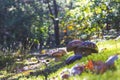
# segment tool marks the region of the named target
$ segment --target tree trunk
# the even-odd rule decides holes
[[[56,46],[59,46],[60,45],[59,34],[59,25],[58,12],[58,7],[56,1],[57,0],[53,0],[54,13],[53,13],[49,3],[49,0],[47,0],[47,2],[50,14],[52,15],[51,19],[53,20],[54,28],[54,32],[55,42]],[[54,17],[53,18],[53,16],[54,16]]]
[[[59,27],[58,23],[59,25],[59,20],[58,19],[54,20],[54,29],[55,33],[54,31],[55,39],[56,46],[59,46],[60,45],[59,34]]]
[[[54,22],[54,28],[55,40],[56,46],[60,45],[59,34],[59,23],[58,14],[58,10],[57,6],[58,8],[56,1],[57,0],[53,0],[54,8],[54,13],[55,17]]]

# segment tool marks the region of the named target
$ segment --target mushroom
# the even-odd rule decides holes
[[[60,73],[60,76],[62,80],[69,80],[67,79],[71,76],[70,72],[70,69],[66,69]]]
[[[85,67],[82,65],[76,64],[76,65],[72,67],[71,72],[72,75],[78,75],[82,73],[84,71]]]
[[[52,56],[55,57],[56,61],[59,61],[63,55],[64,56],[66,54],[67,54],[65,50],[59,49],[59,50],[52,53]]]
[[[112,55],[114,56],[110,56],[106,61],[107,62],[105,62],[108,67],[114,66],[115,59],[116,61],[119,57],[118,56],[120,55]]]
[[[64,74],[60,77],[63,79],[68,79],[70,76],[70,74]]]
[[[82,42],[81,45],[78,46],[76,51],[80,52],[83,56],[86,56],[91,54],[92,53],[98,53],[98,48],[96,44],[92,42]]]
[[[66,61],[65,63],[69,65],[70,64],[77,60],[81,59],[82,57],[82,55],[76,55],[69,57]]]
[[[113,68],[111,69],[115,68],[114,62],[116,62],[114,61],[118,59],[118,55],[112,55],[114,56],[110,56],[105,62],[101,61],[95,61],[89,60],[87,64],[85,65],[86,69],[88,69],[93,72],[97,73],[101,73],[100,74],[105,72],[107,70]]]
[[[93,61],[92,60],[88,61],[88,62],[85,67],[87,67],[85,68],[91,71],[98,74],[99,72],[100,74],[105,72],[108,68],[106,64],[104,62],[100,61]]]
[[[68,52],[73,51],[74,51],[75,55],[77,53],[79,53],[77,49],[78,46],[81,45],[82,41],[78,40],[74,40],[70,41],[67,45],[66,48]]]

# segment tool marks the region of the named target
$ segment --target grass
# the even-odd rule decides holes
[[[49,78],[52,78],[54,76],[60,75],[60,74],[62,71],[63,70],[67,68],[69,69],[76,64],[81,64],[85,63],[83,64],[87,63],[88,60],[92,60],[97,61],[97,60],[106,61],[108,57],[115,54],[120,53],[120,45],[119,47],[120,43],[120,40],[114,41],[116,40],[108,40],[110,41],[98,42],[97,44],[100,50],[101,49],[106,49],[102,51],[101,50],[98,54],[94,54],[87,56],[89,57],[85,57],[80,60],[78,60],[72,64],[66,66],[60,69],[56,72],[51,74],[50,76],[49,74]],[[120,75],[120,63],[119,59],[115,61],[115,63],[116,69],[114,70],[109,70],[102,74],[94,74],[90,72],[85,72],[80,75],[75,76],[71,77],[70,76],[70,80],[119,80],[120,78],[119,73]]]
[[[105,61],[107,60],[109,56],[119,53],[120,53],[120,40],[107,40],[109,41],[98,42],[97,44],[99,49],[99,53],[97,54],[93,54],[86,57],[81,58],[83,59],[78,60],[73,63],[69,65],[64,65],[66,66],[61,65],[56,67],[55,65],[56,64],[60,64],[59,63],[55,63],[55,64],[53,62],[50,64],[54,67],[51,67],[51,66],[47,68],[50,70],[49,75],[47,71],[43,73],[47,74],[47,79],[49,79],[54,80],[51,78],[56,78],[54,77],[58,78],[55,80],[61,80],[60,75],[60,74],[63,70],[72,68],[75,64],[85,64],[89,61],[87,60],[92,60],[96,61],[98,60]],[[69,80],[120,80],[120,75],[119,77],[120,71],[120,59],[119,59],[115,61],[115,65],[116,69],[107,70],[105,73],[101,74],[94,74],[90,72],[84,72],[80,75],[70,77]],[[25,73],[17,79],[15,80],[45,80],[45,76],[46,77],[44,74],[30,75],[29,74],[29,71]],[[68,52],[70,53],[62,58],[63,60],[64,62],[64,60],[74,54],[72,53],[74,52]],[[19,76],[18,75],[18,74],[14,76],[13,77]],[[5,71],[4,74],[8,75]],[[28,75],[30,76],[26,76],[28,77],[25,76]],[[1,73],[3,73],[2,71]],[[21,75],[20,73],[19,75]],[[61,66],[63,67],[60,67]]]

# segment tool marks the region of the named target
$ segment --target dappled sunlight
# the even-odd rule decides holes
[[[119,47],[120,43],[118,41],[114,40],[111,41],[110,39],[110,41],[106,42],[108,41],[104,42],[99,42],[98,45],[100,52],[103,50],[105,51],[106,50],[113,51],[114,49],[116,53],[119,52],[120,46]]]
[[[119,19],[120,13],[120,7],[119,0],[0,0],[0,80],[117,80],[120,78],[118,74],[120,74],[120,23]]]
[[[118,48],[116,51],[116,44],[114,40],[112,40],[103,42],[102,43],[101,45],[101,41],[100,43],[96,43],[99,44],[98,47],[101,48],[99,47],[103,48],[103,44],[102,46],[103,43],[104,44],[104,48],[108,47],[107,48],[107,49],[104,50],[106,51],[101,52],[98,54],[93,54],[88,56],[88,57],[80,59],[82,60],[74,61],[76,62],[65,67],[58,70],[57,72],[50,75],[51,77],[56,75],[56,76],[60,74],[61,72],[61,70],[70,69],[73,65],[78,64],[82,64],[80,63],[84,64],[89,62],[85,60],[93,60],[97,61],[101,60],[102,61],[106,61],[108,57],[112,55],[117,54],[116,52],[120,52],[120,51]],[[81,79],[92,79],[90,78],[95,79],[94,77],[95,75],[97,80],[100,76],[103,77],[104,80],[104,78],[103,76],[94,74],[83,72],[84,73],[80,75],[73,77],[75,76],[69,78],[72,79],[74,78],[75,79],[83,78]],[[105,73],[107,77],[107,74],[111,75],[111,72],[109,71],[105,72],[104,75]],[[87,76],[85,75],[89,75],[88,74],[92,76],[93,77]],[[119,40],[117,43],[118,44],[120,44]],[[116,61],[119,61],[117,60],[116,59],[115,63],[116,64]],[[116,65],[116,67],[120,66],[118,65]],[[117,74],[116,71],[115,74]],[[105,78],[106,79],[106,76]]]

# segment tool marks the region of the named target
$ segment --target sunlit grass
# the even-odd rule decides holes
[[[24,77],[22,77],[18,80],[45,80],[44,76],[42,76],[34,77],[36,76],[32,76],[28,78]]]
[[[109,41],[98,42],[97,44],[99,49],[99,53],[97,54],[93,54],[86,57],[81,58],[83,59],[78,60],[73,63],[69,65],[65,65],[65,66],[60,68],[55,72],[50,73],[52,74],[47,75],[47,78],[52,80],[53,78],[57,78],[57,80],[61,80],[61,72],[67,69],[71,69],[75,64],[85,64],[89,61],[87,60],[92,60],[96,61],[100,60],[104,62],[108,59],[109,56],[120,53],[120,40],[107,40]],[[84,72],[81,74],[76,76],[72,76],[68,79],[71,80],[119,80],[120,78],[119,76],[120,72],[120,59],[119,59],[115,61],[115,65],[116,69],[114,70],[107,70],[105,73],[101,74],[94,74],[90,72]],[[33,76],[25,77],[26,75],[30,75],[30,73],[28,70],[27,72],[23,72],[19,74],[13,76],[12,78],[15,78],[20,77],[19,80],[45,80],[45,76],[43,75]],[[74,52],[70,52],[62,58],[62,61],[66,60],[69,57],[75,54],[72,53]],[[52,62],[50,65],[53,66],[56,64],[59,64],[57,63]],[[2,74],[7,75],[8,75],[7,72],[4,71],[3,73],[1,72]],[[51,69],[50,67],[51,71],[53,68]],[[3,75],[0,76],[3,77]]]
[[[59,75],[60,75],[60,74],[63,70],[67,68],[69,69],[76,64],[83,64],[87,63],[88,60],[92,60],[96,61],[98,60],[105,61],[107,60],[109,56],[119,53],[120,53],[120,48],[119,44],[120,46],[120,41],[118,40],[108,40],[110,41],[98,42],[97,44],[99,48],[100,51],[100,49],[104,49],[104,50],[99,52],[98,54],[94,54],[90,55],[87,57],[85,57],[80,60],[75,61],[73,64],[67,65],[64,67],[60,69],[56,72],[49,75],[49,77],[53,77]],[[120,78],[118,74],[120,74],[120,63],[119,65],[120,61],[118,60],[117,59],[115,63],[116,69],[117,70],[112,71],[114,70],[109,70],[107,71],[103,74],[93,74],[89,72],[85,72],[80,75],[70,77],[70,80],[119,80]]]

